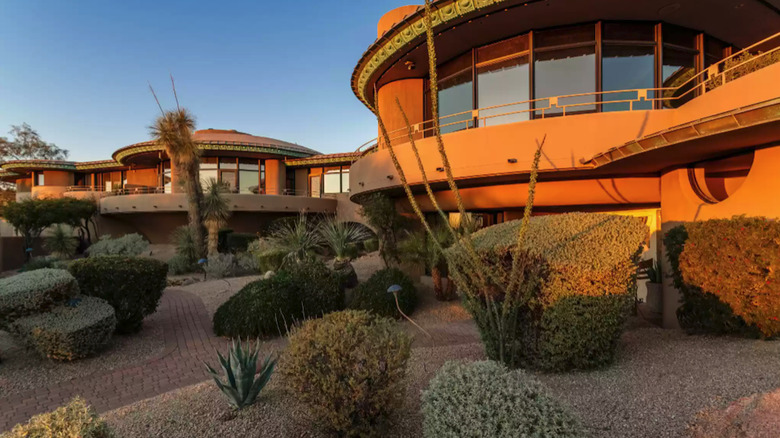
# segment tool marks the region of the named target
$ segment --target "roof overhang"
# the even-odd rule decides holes
[[[654,0],[439,0],[433,2],[433,21],[436,38],[437,59],[441,64],[471,48],[503,39],[530,30],[572,24],[608,20],[661,21],[686,27],[700,31],[739,47],[745,47],[777,32],[780,28],[780,0],[688,0],[684,1]],[[420,8],[396,24],[372,44],[362,56],[353,73],[351,82],[353,91],[362,102],[370,107],[373,103],[373,88],[399,79],[427,77],[428,67],[423,18],[424,10]],[[416,67],[410,71],[405,64],[409,60]]]

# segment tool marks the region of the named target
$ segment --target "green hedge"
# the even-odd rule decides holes
[[[494,279],[486,288],[480,279],[489,277],[476,271],[463,242],[446,250],[452,276],[462,291],[467,291],[466,304],[478,325],[489,357],[497,360],[503,342],[506,364],[512,367],[528,367],[548,370],[585,369],[608,364],[612,359],[631,305],[636,295],[636,273],[638,258],[649,231],[641,218],[588,212],[532,217],[520,251],[514,251],[521,221],[511,221],[484,229],[472,235],[472,245]],[[498,283],[506,286],[515,255],[524,281],[520,282],[517,303],[510,309],[514,332],[501,338],[491,322],[484,294],[500,303],[504,298]]]
[[[398,303],[402,311],[408,315],[413,313],[417,304],[417,291],[413,283],[406,274],[395,268],[386,268],[375,273],[365,282],[361,284],[354,290],[350,308],[370,311],[381,316],[395,318],[401,318],[393,294],[386,292],[391,285],[401,285],[401,290],[398,294]]]
[[[77,260],[70,265],[69,270],[77,280],[82,294],[102,298],[115,308],[117,320],[117,333],[132,333],[140,330],[145,317],[155,312],[165,289],[168,266],[164,263],[153,259],[122,256],[102,256]]]
[[[75,296],[80,292],[76,279],[68,271],[45,268],[16,275],[0,280],[0,327],[18,318],[45,311],[55,305]]]
[[[533,376],[521,370],[510,371],[502,364],[492,361],[471,362],[473,363],[448,362],[439,370],[422,395],[423,437],[430,438],[488,437],[495,438],[530,437],[559,438],[579,438],[587,435],[574,416],[551,396],[543,385]]]
[[[108,426],[81,397],[76,397],[67,404],[58,408],[54,411],[33,416],[26,424],[18,424],[11,431],[0,434],[0,438],[111,438],[115,436]]]
[[[750,217],[739,216],[729,219],[718,219],[684,224],[669,231],[665,237],[665,243],[675,285],[682,294],[682,304],[677,313],[681,326],[691,333],[736,334],[752,337],[774,337],[780,334],[780,285],[778,275],[780,268],[780,223],[761,217]]]
[[[113,307],[103,300],[95,297],[78,297],[71,300],[67,305],[56,307],[49,312],[18,319],[11,324],[9,328],[11,332],[17,335],[29,346],[45,357],[52,359],[69,361],[89,356],[105,347],[109,341],[116,327],[116,319]]]
[[[299,265],[291,265],[270,278],[253,282],[247,285],[217,309],[213,321],[215,333],[220,336],[248,338],[252,337],[282,335],[297,321],[307,318],[314,318],[333,311],[344,309],[344,292],[339,288],[337,279],[323,263],[313,262]]]

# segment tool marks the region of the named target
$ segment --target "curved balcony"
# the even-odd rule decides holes
[[[665,166],[680,165],[779,140],[777,101],[780,96],[780,63],[780,34],[777,34],[719,62],[675,87],[627,90],[559,96],[478,109],[448,116],[459,120],[441,119],[441,126],[462,129],[442,135],[454,176],[465,191],[484,188],[471,197],[472,206],[486,205],[507,206],[524,204],[524,192],[512,190],[513,196],[505,196],[500,188],[490,191],[483,187],[504,187],[526,181],[534,151],[541,140],[546,137],[540,168],[540,182],[536,205],[637,204],[658,202],[658,172]],[[437,190],[446,190],[445,177],[433,132],[431,120],[389,132],[385,138],[368,142],[358,149],[365,153],[351,167],[352,198],[366,192],[400,189],[400,180],[390,157],[388,143],[392,146],[411,186],[420,185],[423,179],[409,140],[415,140],[427,177]],[[614,150],[638,156],[626,168],[611,156],[616,165],[600,167],[604,161],[593,161]],[[619,102],[626,107],[625,111],[583,113],[576,111],[584,105],[605,105]],[[492,119],[530,112],[535,115],[531,120],[500,124],[490,123]],[[642,160],[643,154],[662,147],[664,151]],[[638,109],[646,102],[652,102],[659,110]],[[592,102],[582,103],[582,96],[592,97]]]

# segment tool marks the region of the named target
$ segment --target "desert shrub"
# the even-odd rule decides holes
[[[317,317],[344,307],[344,293],[338,286],[338,281],[328,268],[318,261],[301,264],[292,264],[268,279],[258,280],[247,285],[218,308],[214,316],[214,331],[218,336],[240,337],[244,338],[284,334],[294,322],[306,318]]]
[[[423,436],[431,438],[462,437],[534,437],[557,438],[567,437],[578,438],[586,434],[571,413],[554,399],[536,378],[522,370],[509,371],[504,365],[494,361],[484,361],[468,363],[450,361],[444,364],[422,394]]]
[[[55,307],[49,312],[26,317],[18,319],[9,326],[10,331],[18,336],[30,347],[43,356],[52,359],[69,361],[89,356],[99,351],[108,343],[116,327],[116,321],[115,312],[112,306],[100,298],[83,296],[72,299],[66,305]]]
[[[665,241],[675,284],[682,293],[682,305],[678,311],[678,316],[681,326],[692,332],[723,334],[729,333],[756,336],[772,337],[780,334],[780,285],[777,277],[780,266],[780,223],[764,218],[735,217],[731,219],[719,219],[689,223],[678,227],[668,232]]]
[[[228,234],[226,238],[226,247],[227,251],[232,252],[246,251],[250,243],[257,239],[257,235],[253,233],[237,233],[233,232]]]
[[[389,414],[399,407],[404,393],[406,363],[410,354],[410,338],[392,320],[379,317],[363,311],[345,311],[328,314],[321,319],[308,321],[291,333],[289,345],[280,368],[285,383],[293,392],[329,430],[343,436],[377,436],[382,432]]]
[[[287,254],[285,251],[276,248],[266,239],[256,239],[248,244],[247,252],[253,256],[256,260],[257,268],[259,272],[276,271],[281,267]]]
[[[44,268],[33,271],[23,273],[0,280],[0,325],[6,324],[18,318],[42,312],[77,295],[79,291],[77,280],[68,271]]]
[[[520,249],[515,248],[521,221],[507,222],[484,229],[472,235],[472,244],[483,263],[493,271],[486,273],[474,273],[464,242],[458,243],[446,251],[451,274],[461,290],[467,291],[466,304],[479,328],[489,358],[497,360],[503,356],[506,365],[551,370],[582,369],[605,365],[612,360],[631,302],[635,299],[637,261],[648,231],[641,218],[624,216],[584,213],[532,217]],[[489,311],[488,302],[502,303],[505,292],[495,284],[508,284],[513,264],[518,266],[519,280],[514,291],[514,301],[506,308],[510,314],[507,325],[497,328]],[[488,279],[482,283],[477,275],[483,275]],[[589,318],[599,318],[597,324]]]
[[[199,259],[199,252],[196,241],[195,236],[192,231],[188,226],[180,226],[174,230],[171,236],[171,240],[176,248],[176,255],[191,265],[195,265]]]
[[[208,277],[218,279],[232,275],[234,271],[235,265],[234,256],[231,254],[215,254],[208,257],[207,262],[203,265],[203,269],[207,276]]]
[[[18,272],[27,272],[45,268],[58,269],[54,266],[56,266],[59,260],[53,256],[41,256],[37,257],[33,257],[20,268]]]
[[[111,438],[115,435],[108,426],[81,397],[76,397],[67,404],[58,408],[54,411],[33,416],[26,424],[18,424],[11,431],[0,434],[0,438],[25,438],[29,437],[42,438]]]
[[[133,233],[117,238],[112,238],[108,235],[104,235],[100,237],[99,241],[90,246],[87,251],[90,256],[121,255],[126,256],[135,256],[139,255],[148,249],[149,243],[139,234]]]
[[[166,286],[168,267],[165,263],[154,259],[120,256],[103,256],[78,260],[72,263],[69,269],[78,282],[81,294],[100,298],[105,300],[115,309],[117,321],[117,333],[132,333],[140,331],[144,317],[155,312]]]
[[[238,252],[235,256],[235,262],[237,270],[240,275],[245,274],[258,273],[260,269],[257,258],[248,252]]]
[[[363,247],[365,251],[369,253],[374,252],[378,250],[379,246],[378,240],[375,238],[370,238],[372,239],[365,240],[363,243]]]
[[[354,290],[350,308],[370,311],[380,316],[396,318],[401,317],[395,302],[395,297],[387,291],[390,286],[395,285],[401,286],[401,290],[398,294],[398,303],[402,311],[408,315],[412,314],[417,304],[417,292],[413,283],[406,274],[396,268],[386,268],[375,273],[365,282],[361,284]]]
[[[178,275],[190,273],[199,271],[201,269],[197,263],[191,261],[185,257],[178,254],[176,254],[168,260],[168,271],[170,275]]]

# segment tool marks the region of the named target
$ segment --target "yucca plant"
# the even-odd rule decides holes
[[[291,218],[281,221],[271,232],[268,242],[273,249],[285,254],[284,259],[284,264],[295,263],[300,263],[311,258],[316,251],[322,247],[323,243],[322,237],[312,222],[307,217],[304,213],[300,213],[296,218]]]
[[[239,342],[233,341],[226,357],[217,351],[220,364],[225,375],[226,381],[222,381],[222,375],[204,361],[208,374],[213,378],[217,386],[226,396],[230,404],[237,409],[242,409],[255,403],[257,397],[268,382],[273,374],[277,359],[272,355],[266,356],[258,372],[257,364],[259,353],[259,339],[254,347],[247,341],[244,347],[239,338]]]
[[[337,261],[349,260],[351,255],[351,249],[354,245],[371,237],[371,234],[367,227],[355,222],[345,222],[337,220],[335,217],[329,217],[320,224],[319,230],[324,242],[333,252]]]
[[[212,178],[207,183],[203,199],[202,212],[208,235],[208,256],[211,258],[218,253],[218,232],[220,228],[226,224],[231,214],[230,206],[225,195],[229,190],[228,186]]]
[[[51,234],[46,239],[44,243],[45,247],[56,257],[62,259],[68,259],[74,255],[78,246],[78,241],[72,234],[72,233],[61,224],[57,224],[52,230]]]

